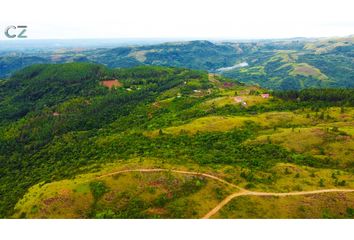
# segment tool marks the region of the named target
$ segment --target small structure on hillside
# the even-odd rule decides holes
[[[247,104],[242,97],[238,96],[236,96],[235,98],[234,96],[234,101],[237,103],[241,103],[242,106],[245,107],[247,106]]]
[[[226,88],[229,88],[234,86],[234,83],[230,82],[226,82],[222,85]]]
[[[198,93],[202,92],[200,91],[202,90],[193,90],[193,92]]]
[[[114,80],[105,80],[101,81],[101,85],[106,87],[110,89],[111,89],[115,87],[120,87],[123,85],[116,79],[112,79]]]
[[[60,116],[60,113],[58,112],[54,112],[51,114],[55,117]]]
[[[243,102],[243,98],[241,97],[237,97],[239,96],[235,97],[234,96],[234,101],[238,103],[242,103]]]
[[[269,98],[270,96],[270,94],[266,93],[262,94],[261,93],[261,97],[265,99]]]

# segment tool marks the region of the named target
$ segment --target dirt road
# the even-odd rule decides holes
[[[98,179],[101,178],[112,176],[123,173],[136,172],[170,172],[189,175],[203,176],[207,178],[213,179],[227,185],[238,189],[238,191],[228,196],[223,200],[215,207],[202,218],[207,219],[211,217],[217,213],[221,209],[233,199],[240,196],[252,195],[253,196],[289,196],[306,195],[326,193],[333,192],[354,192],[354,189],[336,189],[338,188],[330,189],[326,189],[307,191],[290,192],[286,193],[266,192],[249,191],[225,180],[216,176],[210,174],[190,171],[167,169],[155,168],[149,169],[132,169],[122,170],[107,174],[102,175],[97,177]]]
[[[213,216],[214,215],[228,203],[233,199],[240,196],[252,195],[253,196],[289,196],[306,195],[319,194],[323,193],[336,192],[354,192],[354,190],[348,189],[324,189],[322,190],[305,191],[297,192],[281,193],[265,192],[261,192],[249,191],[245,190],[238,192],[232,194],[228,196],[222,201],[214,208],[203,217],[203,219],[207,219]]]

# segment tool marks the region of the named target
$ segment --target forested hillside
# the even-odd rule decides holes
[[[301,192],[324,190],[308,205],[304,204],[308,199],[301,195],[296,198],[284,196],[281,205],[293,206],[280,214],[272,208],[259,209],[271,217],[312,218],[353,218],[354,194],[348,191],[354,188],[353,170],[354,122],[353,89],[325,89],[294,91],[271,91],[255,86],[246,85],[234,80],[205,71],[171,67],[148,66],[114,69],[91,63],[68,63],[64,64],[39,64],[22,69],[0,83],[0,217],[31,218],[195,218],[203,217],[228,195],[246,189],[256,192]],[[244,202],[236,199],[227,206],[228,211],[218,213],[213,217],[233,217]],[[256,217],[259,212],[240,212],[243,217]],[[326,200],[330,196],[333,201],[342,203],[336,207]],[[258,204],[260,196],[252,200],[255,206],[264,206]],[[327,193],[328,188],[343,192]]]
[[[16,70],[37,63],[53,63],[84,62],[99,63],[111,68],[120,68],[153,65],[159,66],[180,67],[207,71],[211,73],[218,73],[241,82],[258,85],[265,88],[283,90],[313,88],[342,88],[354,86],[354,44],[353,37],[346,38],[312,39],[301,38],[297,39],[215,42],[205,41],[175,42],[154,45],[138,46],[129,46],[113,48],[68,49],[60,49],[48,51],[0,52],[0,77],[7,77]]]
[[[276,46],[270,53],[268,50],[268,58],[266,53],[261,49],[246,57],[244,60],[251,64],[245,68],[238,68],[224,73],[224,75],[232,78],[241,79],[245,82],[257,84],[272,89],[292,89],[340,87],[354,87],[354,51],[353,38],[345,38],[343,39],[321,40],[313,42],[299,42],[298,45],[291,43],[288,44],[288,48],[281,49]]]

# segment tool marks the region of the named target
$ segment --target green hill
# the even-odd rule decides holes
[[[89,62],[102,64],[111,68],[121,68],[150,65],[176,67],[205,70],[211,73],[218,73],[244,83],[255,84],[265,88],[282,90],[291,89],[318,88],[337,88],[354,87],[354,77],[353,60],[354,52],[353,37],[345,38],[313,39],[305,39],[263,40],[224,42],[197,41],[181,42],[173,42],[162,44],[139,46],[129,46],[114,48],[82,49],[83,50],[61,49],[44,52],[43,51],[0,54],[0,77],[6,77],[16,70],[37,63]]]
[[[348,190],[354,189],[354,163],[352,157],[354,153],[354,95],[352,89],[311,89],[299,91],[278,91],[270,92],[257,86],[249,86],[228,78],[205,71],[171,67],[149,66],[115,69],[89,63],[34,65],[18,71],[0,84],[0,217],[24,218],[199,218],[205,216],[224,199],[231,194],[251,192],[273,194],[324,190],[325,192],[309,194],[316,197],[309,209],[302,203],[309,200],[306,194],[293,197],[279,197],[279,206],[292,206],[282,212],[272,210],[266,198],[262,204],[257,204],[264,196],[244,196],[240,199],[236,198],[212,217],[251,217],[260,215],[245,211],[237,215],[237,206],[243,206],[245,198],[252,198],[252,204],[267,216],[274,217],[309,218],[318,217],[353,218],[353,195]],[[292,74],[315,75],[323,81],[322,71],[308,70],[309,65],[293,65]],[[344,202],[340,207],[334,208],[327,199]],[[328,188],[340,192],[328,193]]]
[[[292,89],[336,87],[353,87],[354,81],[353,59],[354,49],[354,42],[352,38],[320,40],[306,42],[296,42],[299,44],[288,42],[288,49],[280,49],[275,42],[274,47],[271,51],[265,51],[261,48],[252,54],[242,60],[250,63],[248,67],[235,69],[224,73],[225,76],[240,79],[244,82],[258,84],[261,86],[274,89]]]

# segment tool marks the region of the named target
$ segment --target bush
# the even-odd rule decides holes
[[[109,191],[108,187],[106,186],[104,182],[100,181],[94,181],[96,182],[91,182],[89,186],[92,194],[96,202],[97,201],[105,194],[105,193]]]

